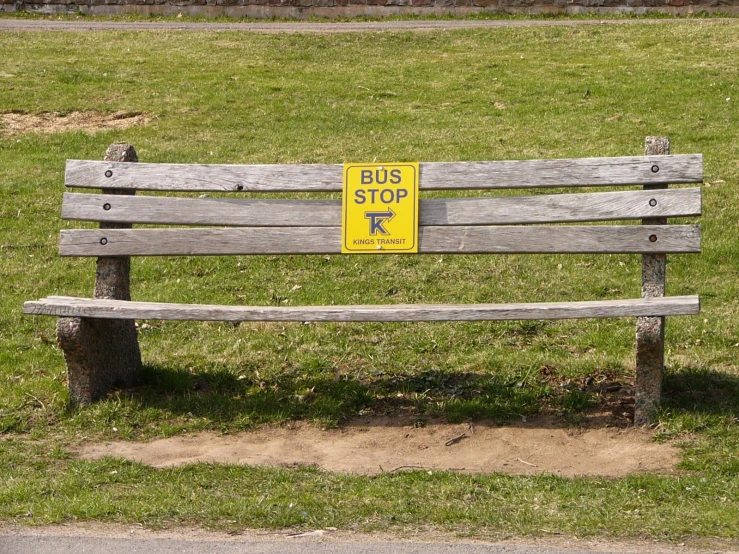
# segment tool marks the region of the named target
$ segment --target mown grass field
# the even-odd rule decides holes
[[[11,133],[0,128],[0,481],[0,520],[33,524],[79,520],[138,522],[153,526],[191,524],[217,528],[333,527],[403,533],[424,526],[480,537],[544,533],[683,539],[687,537],[736,538],[739,515],[739,321],[737,291],[739,276],[739,139],[739,25],[682,23],[578,28],[522,28],[481,31],[315,35],[143,32],[0,34],[0,113],[84,112],[146,114],[149,124],[108,132]],[[439,324],[242,324],[149,322],[139,330],[146,367],[138,386],[84,409],[68,409],[63,358],[54,341],[54,318],[22,317],[22,302],[51,294],[90,295],[95,261],[56,256],[58,229],[78,225],[59,220],[65,159],[99,159],[111,142],[130,142],[145,162],[280,163],[341,163],[347,161],[449,161],[630,155],[641,153],[646,135],[670,136],[674,153],[704,153],[703,254],[670,257],[668,293],[702,295],[702,315],[668,320],[665,401],[658,423],[657,440],[675,439],[684,452],[678,476],[632,476],[624,479],[396,474],[371,478],[333,475],[314,469],[263,469],[201,465],[161,471],[119,460],[79,461],[69,451],[82,441],[151,438],[206,429],[229,432],[298,419],[333,427],[361,413],[503,422],[552,411],[566,424],[577,425],[591,410],[607,408],[609,399],[581,385],[588,376],[628,384],[633,380],[633,320]],[[641,258],[625,256],[467,256],[151,258],[133,261],[133,297],[140,300],[238,304],[291,304],[572,300],[639,296]]]

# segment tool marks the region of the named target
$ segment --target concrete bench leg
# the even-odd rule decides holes
[[[637,319],[636,332],[636,365],[635,410],[634,425],[639,426],[651,424],[659,408],[664,370],[664,351],[665,317],[642,317]],[[667,260],[665,254],[643,255],[642,272],[642,296],[646,298],[651,297],[664,297],[666,290],[666,268]],[[670,155],[670,140],[665,137],[646,137],[645,155]],[[667,225],[667,218],[643,219],[644,225]],[[669,185],[645,185],[644,190],[665,189]]]
[[[106,395],[112,385],[117,384],[131,386],[141,366],[141,357],[134,322],[129,320],[110,320],[86,318],[59,318],[57,325],[57,337],[67,365],[69,394],[72,405],[82,405],[91,403]]]
[[[67,366],[70,400],[73,405],[88,404],[104,396],[114,383],[131,386],[142,365],[134,320],[116,320],[85,318],[61,318],[57,323],[57,338],[64,355]],[[96,280],[94,298],[130,300],[130,257],[102,257],[97,260]],[[105,161],[124,162],[137,162],[137,155],[133,146],[125,144],[112,144],[106,152]],[[131,224],[101,223],[101,228],[131,228]],[[104,191],[107,194],[134,194],[135,191],[112,189]]]

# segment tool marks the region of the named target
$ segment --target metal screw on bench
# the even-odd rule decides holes
[[[87,404],[105,395],[113,384],[118,383],[130,386],[142,365],[134,320],[115,320],[88,318],[72,318],[60,317],[57,326],[57,336],[67,363],[70,398],[72,405]],[[130,300],[130,257],[98,257],[94,298]],[[137,162],[138,158],[133,146],[126,144],[113,144],[106,151],[105,162]],[[132,228],[131,224],[124,224],[112,222],[100,222],[100,229],[115,229]],[[119,195],[135,195],[135,189],[104,189],[104,194]],[[100,240],[100,245],[107,245],[108,239],[104,237]],[[109,210],[111,205],[107,202],[102,208]],[[109,169],[104,175],[111,177],[113,173]]]
[[[636,328],[636,356],[635,425],[640,426],[650,424],[654,419],[660,402],[664,365],[664,339],[665,317],[638,317]],[[643,254],[642,271],[642,297],[665,297],[666,254]],[[670,140],[665,137],[646,137],[645,155],[649,156],[670,155]],[[642,220],[643,225],[667,225],[667,218],[655,218]],[[668,189],[668,184],[643,185],[645,190]],[[659,165],[653,164],[650,171],[655,174],[659,172]],[[650,242],[655,243],[658,238],[655,234],[649,236]],[[658,202],[652,198],[649,206],[655,206]]]

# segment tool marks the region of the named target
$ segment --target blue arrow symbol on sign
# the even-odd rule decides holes
[[[365,219],[370,219],[370,236],[374,236],[378,234],[385,235],[391,234],[382,226],[387,222],[392,220],[396,214],[390,208],[385,212],[365,212]]]

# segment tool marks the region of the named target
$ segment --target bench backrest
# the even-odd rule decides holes
[[[699,183],[703,178],[702,155],[676,155],[603,158],[485,162],[422,163],[420,167],[420,191],[519,189],[541,188],[643,186],[646,190],[477,197],[421,199],[420,205],[419,253],[667,253],[700,251],[700,229],[694,225],[666,225],[665,218],[701,215],[701,193],[699,188],[666,189],[668,184]],[[64,256],[194,255],[253,254],[332,254],[341,252],[341,200],[304,200],[305,193],[342,191],[342,165],[212,165],[103,162],[71,160],[67,162],[66,181],[67,187],[97,188],[120,194],[64,194],[62,218],[108,223],[194,226],[199,227],[65,230],[61,233],[60,254]],[[120,191],[199,192],[300,193],[298,199],[237,199],[121,195]],[[654,225],[559,225],[563,223],[634,220],[654,220]]]

